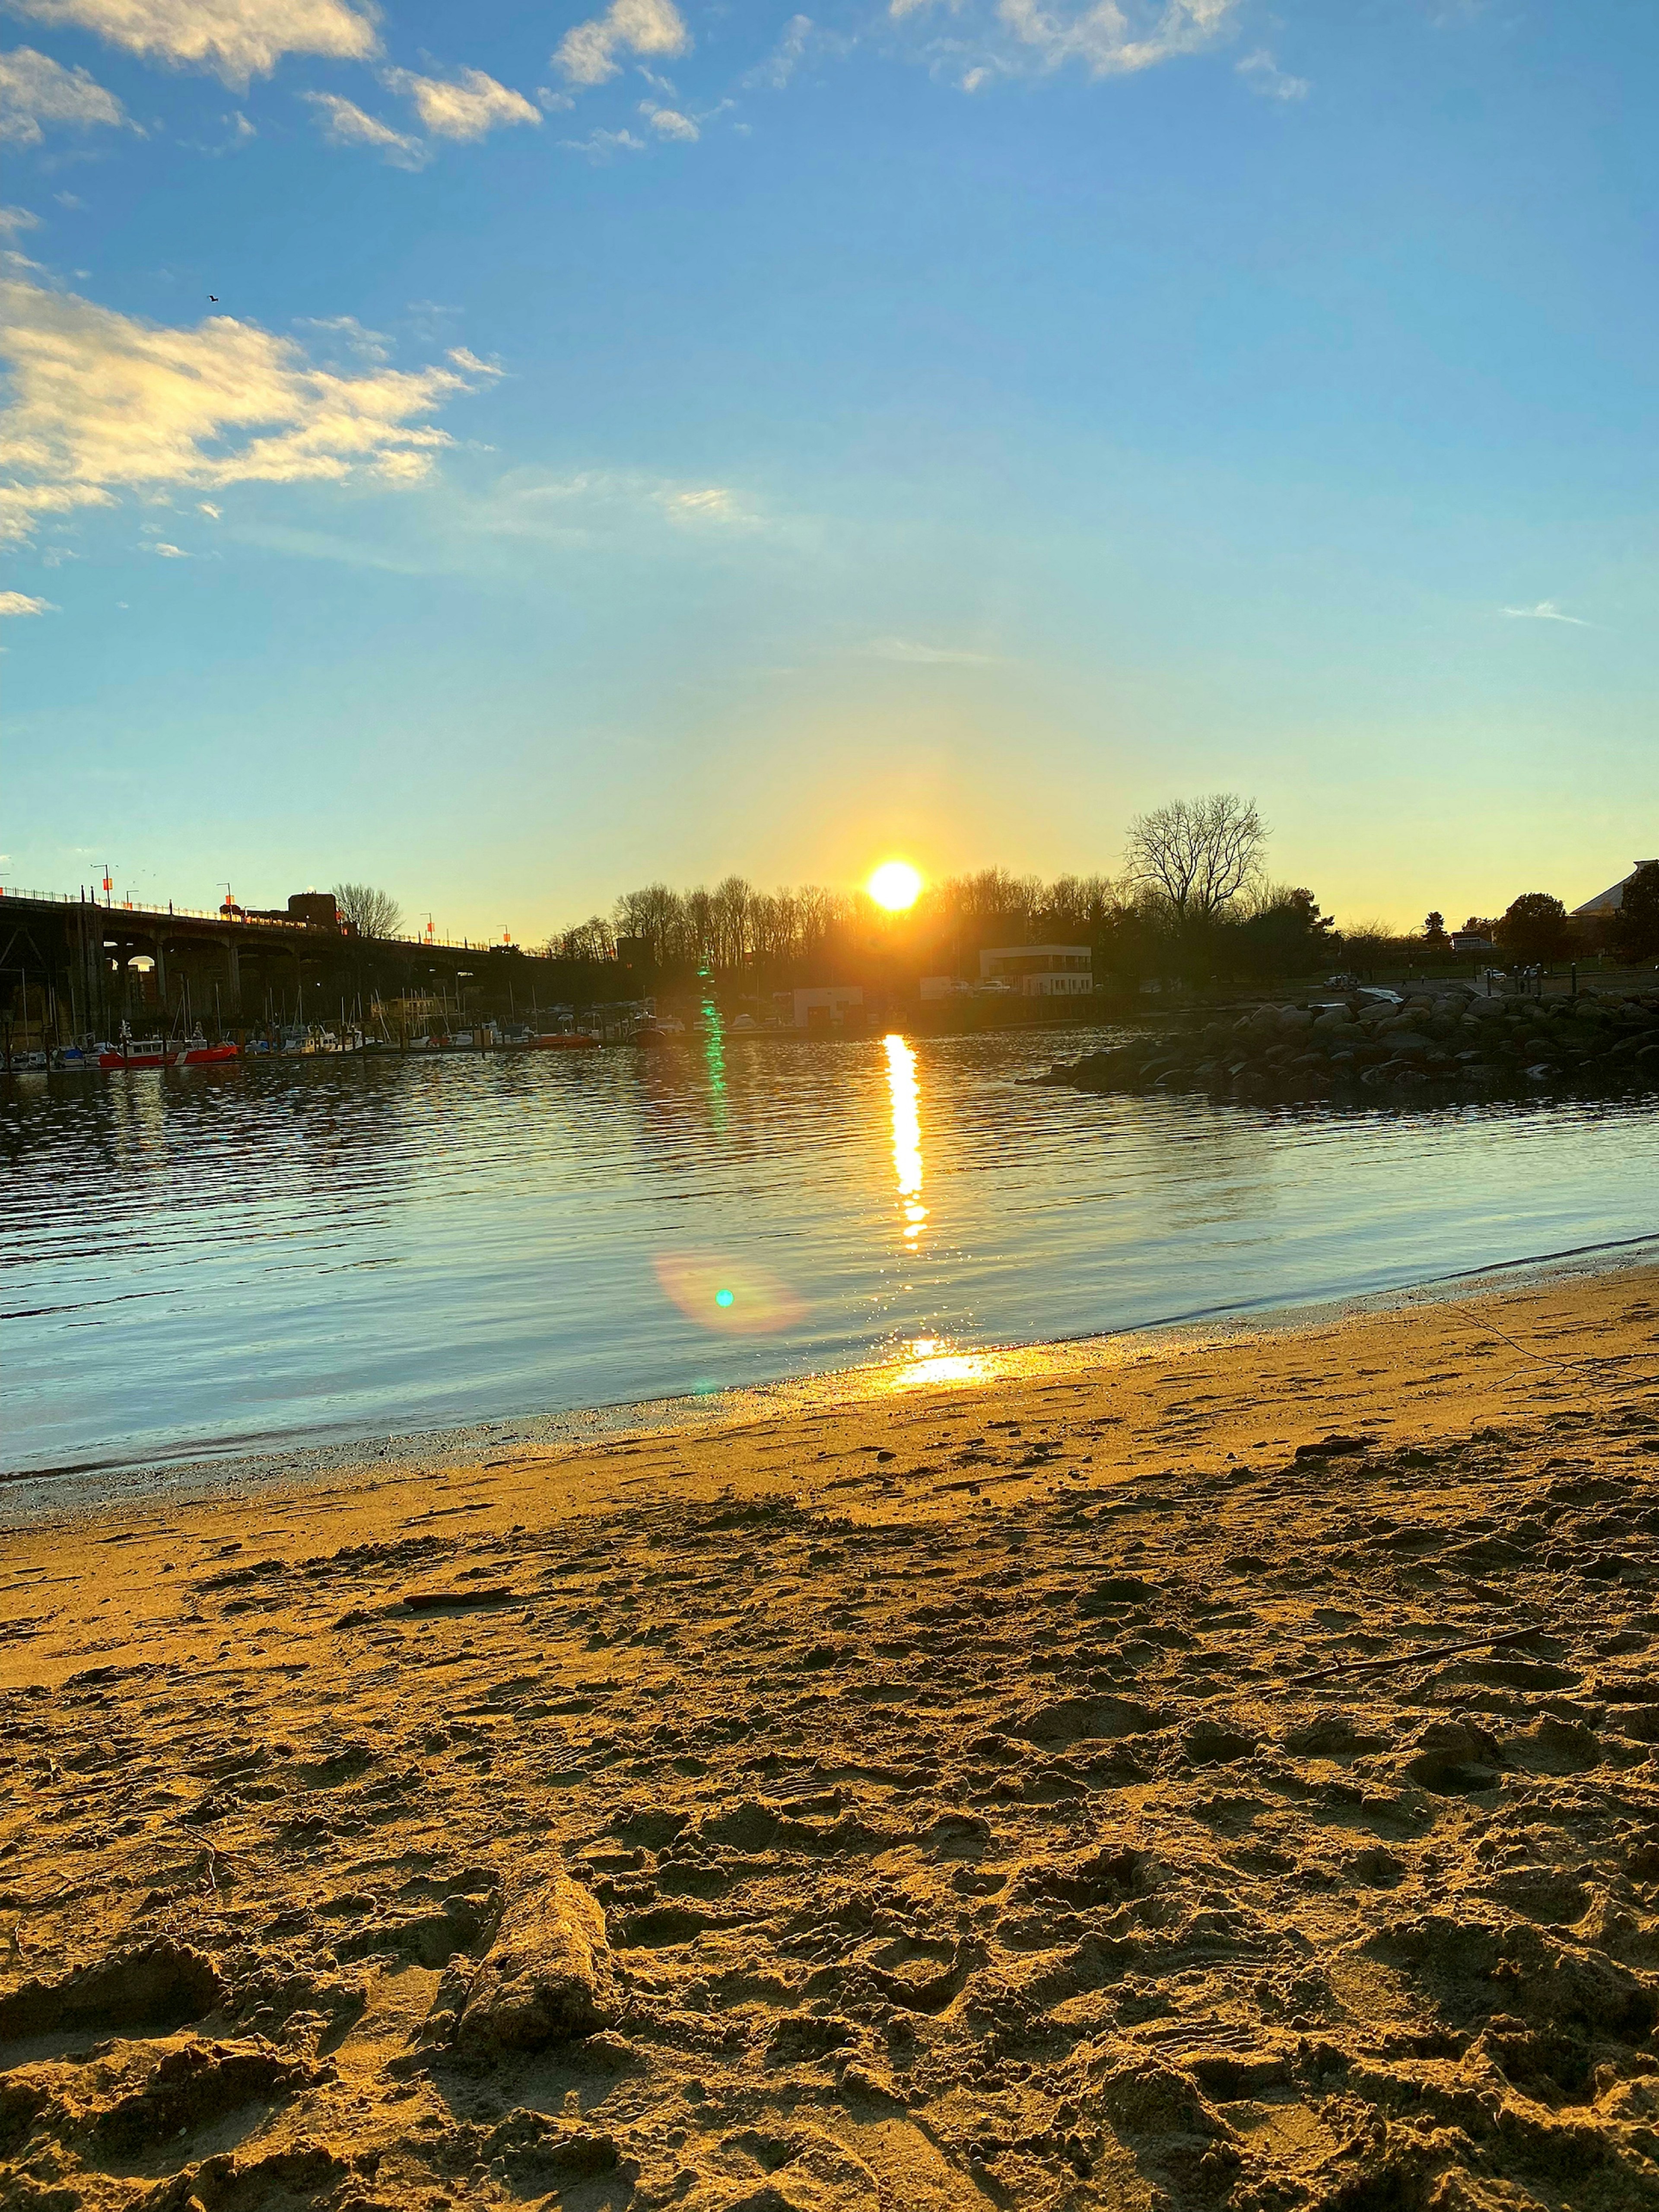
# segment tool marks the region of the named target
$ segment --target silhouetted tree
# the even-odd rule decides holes
[[[1260,877],[1267,833],[1255,803],[1230,793],[1212,793],[1190,800],[1178,800],[1135,817],[1130,823],[1125,859],[1131,880],[1152,887],[1166,900],[1178,922],[1209,921]]]
[[[1531,892],[1515,898],[1496,926],[1496,941],[1512,958],[1527,963],[1548,963],[1565,956],[1571,937],[1565,905],[1558,897],[1540,892]]]
[[[343,883],[333,885],[331,894],[341,918],[352,926],[361,937],[388,938],[397,933],[403,918],[402,907],[390,894],[366,884]]]
[[[1443,947],[1449,941],[1443,913],[1432,909],[1425,919],[1424,935],[1426,943],[1435,947]]]
[[[1629,960],[1644,960],[1659,955],[1659,861],[1645,861],[1638,865],[1625,884],[1614,927],[1614,944],[1620,956]]]

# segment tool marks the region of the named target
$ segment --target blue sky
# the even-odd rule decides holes
[[[1526,888],[1585,898],[1659,847],[1654,707],[1654,225],[1659,23],[1644,7],[1023,0],[824,9],[618,0],[607,9],[349,4],[349,0],[10,0],[0,91],[11,218],[3,445],[9,549],[0,882],[71,890],[110,860],[120,890],[206,906],[226,878],[256,903],[344,876],[377,880],[441,930],[534,938],[649,878],[850,881],[892,849],[929,868],[1115,869],[1130,814],[1169,795],[1224,786],[1255,795],[1275,830],[1272,865],[1348,920],[1493,910]]]

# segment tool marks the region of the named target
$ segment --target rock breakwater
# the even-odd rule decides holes
[[[1659,1085],[1659,994],[1482,996],[1473,985],[1457,984],[1386,995],[1359,993],[1297,1004],[1264,1003],[1243,1014],[1139,1035],[1122,1044],[1052,1068],[1040,1081],[1100,1091],[1197,1091],[1255,1101],[1290,1102],[1417,1092],[1439,1099],[1547,1091],[1605,1092]]]

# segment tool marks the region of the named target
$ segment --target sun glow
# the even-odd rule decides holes
[[[923,886],[921,872],[908,862],[893,859],[878,866],[868,879],[865,889],[872,900],[885,910],[895,913],[907,910],[914,905]]]

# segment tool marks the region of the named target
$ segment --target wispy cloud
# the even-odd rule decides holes
[[[149,544],[146,550],[156,556],[168,559],[186,559],[191,557],[185,550],[167,541],[156,540]]]
[[[551,58],[573,84],[595,85],[617,74],[621,65],[616,58],[619,49],[641,56],[675,57],[690,52],[693,41],[673,0],[614,0],[605,14],[570,28]]]
[[[374,7],[355,11],[342,0],[7,0],[14,12],[53,27],[84,29],[147,59],[211,70],[233,85],[245,86],[252,76],[269,74],[285,53],[301,53],[348,60],[368,59],[379,50]]]
[[[1548,621],[1579,627],[1601,627],[1596,624],[1566,613],[1553,601],[1546,599],[1528,607],[1504,606],[1500,611],[1504,617],[1513,619]]]
[[[773,52],[764,61],[750,70],[741,81],[745,89],[781,90],[788,84],[805,54],[815,27],[811,18],[799,13],[788,21]]]
[[[0,537],[27,538],[42,517],[115,504],[124,490],[154,495],[189,488],[206,493],[234,483],[338,483],[363,477],[390,487],[419,483],[451,438],[429,418],[444,402],[477,386],[456,364],[401,372],[382,365],[358,374],[316,367],[296,342],[224,315],[210,318],[194,328],[160,326],[18,277],[0,283],[0,356],[10,370],[11,396],[0,417]]]
[[[640,103],[640,112],[657,133],[664,138],[694,143],[701,138],[701,131],[696,122],[681,112],[646,100]]]
[[[33,211],[20,206],[0,206],[0,234],[10,235],[40,227],[40,218]]]
[[[1284,102],[1294,102],[1305,98],[1310,90],[1310,81],[1282,71],[1269,52],[1261,48],[1242,58],[1236,65],[1237,72],[1245,82],[1250,90],[1261,96]]]
[[[15,590],[0,591],[0,618],[40,616],[50,611],[59,611],[55,604],[44,599]]]
[[[594,161],[604,161],[618,153],[644,151],[647,143],[626,129],[615,131],[597,128],[584,140],[564,139],[559,143],[565,149],[586,155]]]
[[[324,365],[332,365],[330,356],[348,361],[355,366],[383,364],[391,359],[391,349],[385,334],[364,326],[355,316],[343,315],[334,318],[297,318],[293,327],[307,335],[307,342],[321,350]]]
[[[471,511],[471,527],[492,533],[580,539],[614,536],[647,522],[692,532],[749,532],[761,526],[762,518],[732,486],[680,483],[635,471],[595,469],[556,477],[520,471],[498,482],[487,499]]]
[[[394,166],[413,169],[422,167],[427,157],[427,149],[418,137],[400,133],[341,95],[311,90],[301,95],[313,106],[320,127],[331,144],[344,147],[364,147],[378,152]]]
[[[531,100],[480,70],[464,67],[448,79],[421,76],[400,68],[382,71],[381,81],[390,91],[411,100],[422,126],[436,136],[463,141],[477,140],[498,127],[525,124],[540,125],[542,112]]]
[[[939,647],[896,636],[874,640],[861,648],[863,657],[916,665],[999,665],[1002,657],[957,647]]]
[[[1087,0],[1085,5],[1044,4],[1044,0],[997,0],[996,16],[1000,27],[1045,70],[1076,64],[1094,77],[1132,74],[1212,45],[1229,26],[1242,0]],[[890,15],[896,20],[917,15],[935,3],[935,0],[890,0]],[[984,81],[981,72],[970,70],[962,83],[970,91]]]
[[[46,125],[85,128],[100,125],[118,126],[127,120],[120,102],[82,68],[65,69],[52,58],[26,46],[0,54],[0,140],[25,144],[41,143]]]

